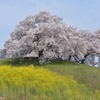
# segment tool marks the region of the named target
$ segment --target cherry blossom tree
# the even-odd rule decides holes
[[[72,34],[75,30],[75,28],[73,28],[70,26],[68,26],[62,22],[62,19],[56,16],[49,15],[51,14],[47,12],[40,12],[40,13],[34,16],[28,16],[25,20],[21,21],[17,27],[14,32],[11,33],[11,38],[7,41],[5,43],[4,47],[6,51],[6,57],[8,58],[25,57],[38,57],[40,62],[44,62],[45,60],[58,59],[67,60],[69,58],[69,54],[71,54],[70,50],[71,48],[68,38],[70,34]]]
[[[98,36],[97,35],[85,30],[77,30],[77,28],[65,24],[62,19],[57,16],[52,15],[48,12],[40,12],[40,13],[33,16],[29,16],[19,23],[20,24],[16,27],[15,31],[12,32],[11,35],[10,39],[6,41],[4,45],[4,49],[6,52],[5,58],[14,58],[27,57],[38,58],[40,63],[56,59],[67,60],[71,61],[72,60],[81,63],[85,63],[85,62],[89,55],[91,55],[100,54],[100,47],[98,43],[100,43],[100,38],[97,39]]]

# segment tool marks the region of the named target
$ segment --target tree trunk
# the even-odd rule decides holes
[[[70,61],[71,60],[71,56],[69,56],[68,60]]]
[[[84,63],[86,59],[90,54],[87,54],[83,57],[85,58],[81,60],[81,64],[85,64]]]
[[[83,59],[82,58],[81,64],[85,64],[84,63],[86,59],[87,58]]]
[[[40,58],[43,54],[43,48],[40,52],[39,50],[39,56]]]

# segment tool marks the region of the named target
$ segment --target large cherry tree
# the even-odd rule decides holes
[[[53,15],[52,15],[48,12],[40,12],[40,13],[33,16],[29,16],[22,21],[17,25],[15,30],[11,33],[11,35],[10,39],[5,42],[4,46],[5,56],[7,58],[14,58],[29,57],[33,58],[37,57],[38,58],[40,63],[46,62],[47,61],[56,59],[67,60],[71,60],[76,61],[80,63],[84,63],[90,54],[91,55],[100,54],[100,48],[99,44],[100,42],[100,38],[97,39],[97,35],[91,33],[91,32],[84,30],[77,30],[75,27],[71,26],[65,24],[62,19],[57,16]]]

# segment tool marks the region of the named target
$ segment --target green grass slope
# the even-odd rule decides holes
[[[100,90],[100,68],[91,67],[83,64],[79,64],[71,62],[61,61],[56,61],[54,62],[53,62],[49,64],[44,65],[44,67],[45,67],[52,71],[57,72],[57,73],[65,76],[65,75],[69,75],[74,76],[72,77],[80,83],[82,83],[86,85],[87,86],[91,87],[92,89],[96,89]]]
[[[40,66],[44,66],[45,68],[49,68],[48,69],[61,75],[65,75],[64,76],[67,74],[68,75],[74,76],[72,77],[80,83],[82,83],[92,88],[92,89],[96,89],[100,90],[100,68],[91,67],[84,64],[80,64],[72,62],[60,61],[53,61],[50,63],[42,65],[39,65],[38,61],[35,59],[34,60],[30,59],[31,60],[26,59],[18,60],[20,59],[11,60],[13,59],[9,59],[5,60],[0,60],[0,66],[5,65],[11,65],[16,67],[25,66],[31,65]]]
[[[0,98],[5,98],[5,100],[100,100],[100,69],[98,68],[92,67],[86,66],[88,65],[79,64],[71,62],[61,61],[52,61],[51,63],[40,65],[36,59],[32,60],[25,59],[19,60],[20,59],[11,60],[13,59],[9,59],[5,60],[0,60]]]

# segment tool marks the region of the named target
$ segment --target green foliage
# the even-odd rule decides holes
[[[1,66],[3,65],[7,65],[18,66],[16,67],[21,66],[34,65],[40,65],[38,61],[38,59],[26,58],[18,58],[16,59],[10,59],[0,60],[0,64]]]

